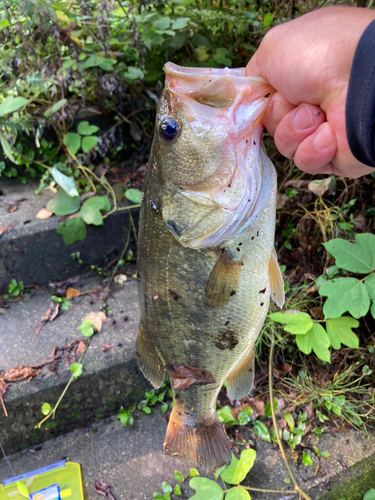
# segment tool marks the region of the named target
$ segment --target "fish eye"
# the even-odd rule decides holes
[[[178,122],[172,118],[168,117],[162,120],[160,127],[160,132],[162,136],[166,141],[170,141],[176,138],[179,132],[180,128]]]

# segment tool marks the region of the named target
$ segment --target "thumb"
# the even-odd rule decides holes
[[[259,59],[259,48],[257,51],[252,57],[248,63],[245,69],[245,75],[248,76],[260,76],[265,77],[264,72],[262,69]]]

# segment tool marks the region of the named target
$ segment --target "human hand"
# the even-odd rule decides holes
[[[345,106],[351,67],[357,45],[363,32],[375,17],[375,11],[353,7],[334,6],[317,10],[271,29],[265,36],[259,48],[246,67],[246,75],[265,77],[277,91],[271,99],[263,122],[270,135],[274,136],[276,146],[283,155],[294,160],[297,167],[309,173],[333,173],[341,176],[355,178],[371,173],[373,169],[356,160],[350,151],[346,134],[345,119]]]

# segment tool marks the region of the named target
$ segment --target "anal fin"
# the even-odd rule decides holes
[[[239,399],[244,397],[248,395],[252,389],[254,384],[254,349],[252,349],[247,355],[240,365],[232,371],[226,380],[226,384],[228,395],[233,399]]]
[[[164,368],[162,363],[157,354],[153,353],[150,348],[145,337],[144,332],[142,325],[140,325],[137,337],[136,344],[136,356],[138,363],[139,367],[144,375],[151,383],[155,388],[159,388],[162,384],[164,380],[165,374]]]
[[[278,307],[281,308],[283,307],[285,300],[284,282],[283,279],[278,262],[275,247],[272,252],[269,264],[269,275],[270,281],[271,297]]]

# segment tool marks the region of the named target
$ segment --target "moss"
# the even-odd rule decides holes
[[[338,479],[334,480],[332,485],[330,487],[330,492],[322,496],[313,496],[320,500],[362,500],[366,492],[375,486],[375,454],[357,464],[339,475]]]

